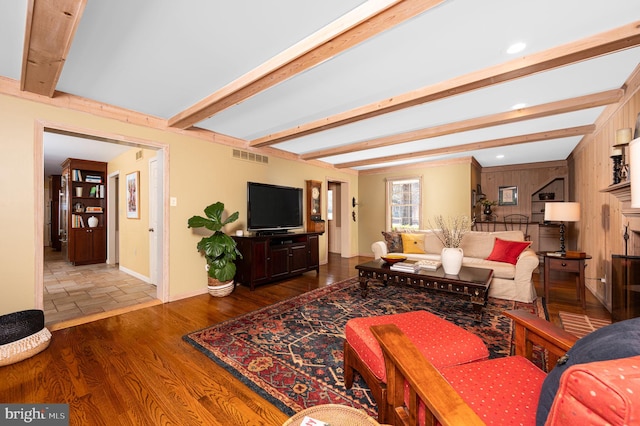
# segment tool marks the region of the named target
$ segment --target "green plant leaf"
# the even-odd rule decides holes
[[[203,237],[197,244],[198,251],[204,254],[206,260],[209,267],[208,275],[213,278],[223,281],[227,281],[235,277],[236,267],[233,261],[238,257],[242,257],[237,248],[236,242],[229,236],[222,232],[222,227],[239,219],[239,213],[235,212],[227,217],[223,222],[222,215],[224,211],[224,204],[220,202],[216,202],[206,207],[204,210],[206,217],[196,216],[191,217],[188,221],[188,227],[193,228],[203,227],[213,231],[213,234],[207,237]]]
[[[197,228],[204,227],[210,230],[215,230],[213,222],[210,219],[199,216],[192,216],[188,221],[188,227],[191,228]]]

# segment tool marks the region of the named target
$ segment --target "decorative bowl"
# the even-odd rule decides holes
[[[554,200],[555,196],[555,193],[551,192],[547,193],[539,193],[538,195],[540,200]]]
[[[384,261],[390,265],[406,260],[407,258],[406,256],[389,254],[386,256],[381,256],[381,257]]]

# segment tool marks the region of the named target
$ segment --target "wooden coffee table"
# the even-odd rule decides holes
[[[368,285],[370,281],[380,282],[384,285],[400,285],[424,288],[448,293],[464,297],[469,297],[476,315],[476,320],[481,322],[483,309],[487,301],[489,288],[493,275],[493,270],[463,266],[458,275],[446,275],[441,267],[436,270],[423,270],[413,273],[391,270],[388,264],[380,258],[356,266],[359,276],[359,281],[362,298],[366,297],[369,290]]]

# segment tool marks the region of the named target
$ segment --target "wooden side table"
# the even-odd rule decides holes
[[[585,284],[585,261],[592,258],[588,255],[581,257],[573,257],[559,256],[547,253],[544,253],[544,292],[546,300],[549,301],[550,275],[550,271],[561,271],[575,274],[576,290],[578,301],[581,301],[583,309],[586,309]]]

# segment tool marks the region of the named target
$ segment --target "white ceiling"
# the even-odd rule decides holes
[[[44,170],[44,176],[61,174],[62,170],[61,164],[68,158],[75,158],[87,160],[109,162],[125,152],[132,148],[129,146],[65,134],[45,131],[43,138]]]
[[[640,17],[640,2],[636,0],[595,1],[559,0],[450,0],[243,101],[195,124],[195,126],[249,141],[390,98],[496,66],[636,22]],[[255,0],[177,2],[170,0],[88,1],[55,90],[61,91],[168,120],[359,6],[384,1],[340,0],[280,0],[274,3]],[[640,61],[640,46],[593,59],[326,130],[272,145],[279,149],[300,155],[391,135],[510,111],[513,104],[524,103],[530,107],[622,87]],[[363,169],[425,160],[424,156],[392,163],[384,162],[387,156],[593,124],[605,106],[446,135],[384,147],[322,157],[321,161],[338,164],[378,157],[380,163],[356,168]],[[429,160],[473,155],[483,167],[565,159],[583,136],[571,137],[431,156]],[[0,76],[20,81],[27,9],[27,1],[0,2]],[[516,55],[506,54],[508,45],[522,40],[528,47]],[[44,148],[47,155],[54,149]]]

